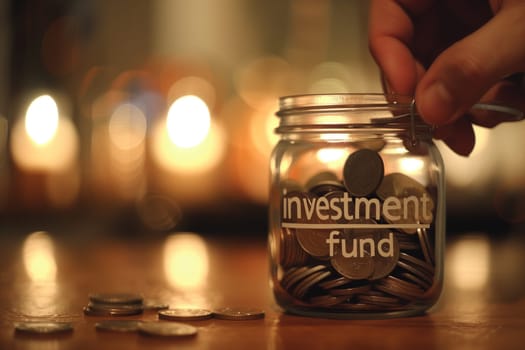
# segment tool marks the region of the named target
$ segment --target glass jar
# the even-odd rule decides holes
[[[276,131],[281,137],[271,156],[271,178],[269,224],[269,245],[271,264],[271,284],[276,301],[285,311],[301,315],[336,318],[382,318],[407,316],[423,313],[437,301],[442,289],[445,230],[445,200],[444,167],[441,157],[431,138],[431,128],[416,115],[414,105],[409,97],[378,94],[326,94],[281,97],[279,112],[280,123]]]

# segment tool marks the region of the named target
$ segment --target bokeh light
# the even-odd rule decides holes
[[[139,145],[144,142],[147,128],[147,123],[146,118],[141,109],[130,103],[123,103],[117,107],[110,118],[109,127],[109,133],[110,139],[115,146],[123,150],[127,150],[135,148]]]
[[[25,129],[31,141],[38,145],[44,145],[51,141],[57,132],[59,117],[58,112],[58,108],[54,99],[48,95],[43,95],[36,98],[30,103],[25,116]]]
[[[79,142],[77,131],[72,121],[66,116],[59,113],[55,100],[46,94],[33,100],[24,118],[17,119],[13,126],[10,142],[11,150],[15,163],[20,167],[27,170],[37,171],[60,172],[74,165],[78,154]]]
[[[54,282],[56,278],[57,268],[54,253],[54,246],[51,237],[45,232],[33,232],[28,236],[24,242],[22,255],[25,269],[28,276],[34,282]]]
[[[208,134],[210,127],[210,113],[207,105],[202,99],[194,95],[187,95],[179,98],[170,106],[168,113],[166,122],[168,134],[171,141],[177,146],[183,148],[189,148],[194,147],[203,142]]]
[[[204,239],[199,235],[192,233],[177,233],[168,236],[164,244],[163,261],[165,277],[170,286],[176,289],[187,290],[194,290],[203,288],[206,286],[209,268],[209,253]]]

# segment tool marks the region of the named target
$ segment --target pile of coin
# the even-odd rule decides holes
[[[276,296],[279,300],[301,307],[325,308],[343,312],[374,312],[402,310],[408,305],[436,297],[435,285],[434,222],[435,199],[432,195],[433,191],[409,176],[399,173],[384,174],[385,168],[380,153],[369,149],[361,149],[350,154],[345,163],[340,177],[335,173],[323,171],[307,181],[303,189],[298,189],[296,182],[292,188],[282,188],[282,208],[281,227],[272,232],[273,252],[274,259],[278,259],[277,270],[273,280]],[[420,207],[416,209],[413,198],[421,199]],[[381,205],[387,206],[385,210],[374,210]],[[360,200],[364,203],[362,208],[356,208]]]
[[[89,302],[87,306],[85,306],[83,310],[85,315],[92,316],[126,316],[142,314],[144,310],[143,298],[140,294],[128,293],[95,293],[89,295]]]

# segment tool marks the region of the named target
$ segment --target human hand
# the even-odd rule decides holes
[[[516,118],[501,113],[477,112],[470,109],[478,101],[501,103],[525,111],[525,81],[522,74],[514,74],[525,71],[525,0],[371,0],[369,26],[369,44],[371,52],[382,71],[384,82],[388,91],[404,95],[414,95],[418,112],[427,123],[436,126],[435,137],[443,140],[452,150],[466,157],[472,151],[475,141],[473,124],[490,127]],[[504,79],[511,76],[517,79]]]

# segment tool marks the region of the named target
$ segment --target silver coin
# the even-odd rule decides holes
[[[95,308],[88,306],[83,308],[84,314],[88,316],[102,316],[100,317],[109,316],[126,316],[137,315],[143,313],[143,308],[125,309],[121,309],[115,308],[113,309]]]
[[[143,322],[138,325],[138,330],[141,334],[153,336],[172,337],[191,337],[197,335],[197,328],[191,325],[186,324],[177,322]]]
[[[384,175],[384,165],[381,156],[375,151],[368,149],[360,149],[350,154],[345,163],[343,169],[343,181],[346,188],[351,195],[358,197],[364,197],[374,192],[380,184]]]
[[[227,307],[214,310],[214,317],[218,319],[227,320],[251,320],[262,319],[265,315],[264,311],[256,308],[252,308],[238,307],[236,308]]]
[[[109,304],[143,304],[143,299],[142,295],[133,293],[94,293],[89,295],[89,299],[92,303]]]
[[[32,322],[19,322],[14,324],[14,327],[17,332],[31,333],[38,334],[52,334],[69,332],[73,331],[73,327],[72,323],[66,322],[53,322],[37,321]]]
[[[162,310],[158,312],[159,319],[169,320],[188,321],[204,320],[212,318],[213,314],[211,311],[205,309],[181,308],[179,309],[172,309]]]
[[[138,331],[138,328],[142,321],[136,320],[106,320],[95,323],[95,329],[103,331],[126,332],[134,332]]]

